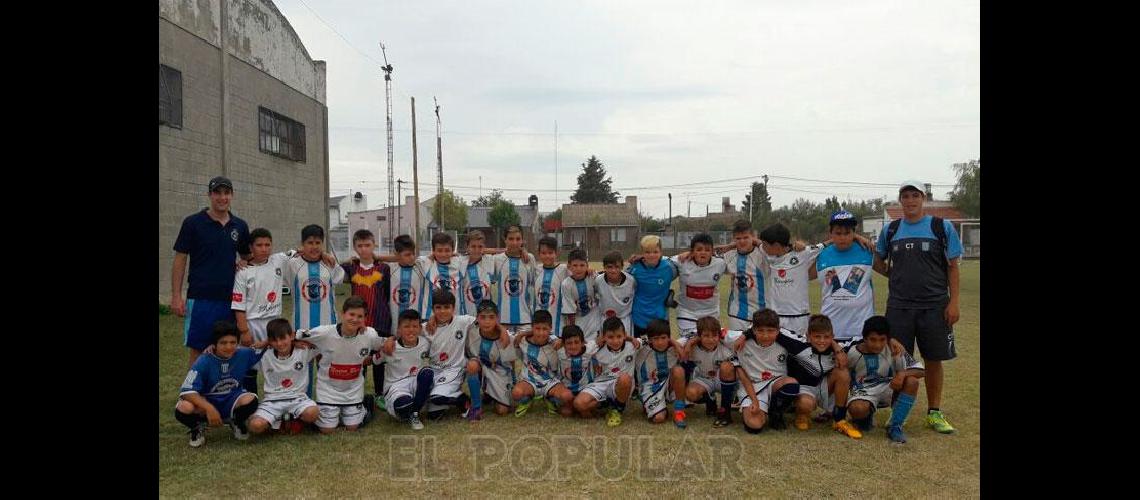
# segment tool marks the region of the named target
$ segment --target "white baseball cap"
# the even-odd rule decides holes
[[[913,179],[904,182],[900,185],[899,190],[900,193],[908,188],[912,188],[920,192],[925,196],[925,184],[920,181],[914,180]]]

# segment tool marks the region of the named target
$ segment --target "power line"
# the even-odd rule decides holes
[[[332,31],[351,48],[366,58],[373,62],[378,66],[384,66],[384,65],[371,56],[355,46],[334,27],[323,19],[318,13],[304,2],[304,0],[298,0],[305,8],[315,16],[318,20]]]

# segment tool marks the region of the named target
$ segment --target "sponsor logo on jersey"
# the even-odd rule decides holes
[[[772,373],[768,371],[763,371],[761,375],[761,381],[766,381],[771,379],[772,377]]]
[[[336,380],[354,380],[358,378],[361,372],[362,366],[358,363],[356,364],[330,364],[329,369],[329,378]]]
[[[786,278],[787,273],[785,269],[779,269],[778,268],[777,273],[780,278]]]
[[[274,291],[269,291],[266,298],[268,302],[272,303],[275,302],[275,301],[277,297],[277,293]]]
[[[686,289],[685,292],[687,297],[699,300],[703,300],[712,298],[716,290],[716,286],[696,286],[686,285]]]
[[[612,309],[607,309],[604,314],[606,318],[612,317],[616,316],[616,311]]]
[[[232,293],[232,302],[240,303],[243,302],[244,298],[243,294],[237,292],[233,292],[235,293]]]
[[[281,381],[281,386],[286,389],[292,387],[293,383],[292,379],[286,378]]]
[[[418,370],[419,367],[417,366],[411,366],[409,370],[409,375],[415,375]]]

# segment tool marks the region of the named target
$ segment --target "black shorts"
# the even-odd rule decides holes
[[[899,341],[913,356],[916,340],[922,359],[936,361],[950,360],[956,358],[956,352],[952,327],[946,323],[944,316],[945,306],[935,308],[915,309],[887,308],[886,317],[891,327],[891,336]]]

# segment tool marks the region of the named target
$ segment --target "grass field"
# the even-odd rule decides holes
[[[736,413],[733,426],[715,430],[700,404],[689,411],[689,429],[681,431],[669,423],[654,426],[645,420],[639,403],[627,406],[621,427],[607,428],[603,419],[569,420],[547,414],[539,402],[522,418],[494,416],[489,409],[483,421],[473,424],[451,417],[441,423],[425,422],[426,430],[415,432],[384,414],[362,431],[332,435],[258,436],[238,443],[225,428],[210,429],[202,449],[189,448],[186,429],[172,415],[179,385],[186,373],[187,350],[182,346],[182,317],[159,315],[159,480],[161,496],[351,497],[498,496],[517,497],[550,494],[561,497],[806,496],[976,497],[980,495],[979,261],[962,264],[961,320],[955,327],[958,358],[945,364],[946,382],[942,408],[958,433],[941,436],[925,426],[926,392],[923,388],[905,427],[909,440],[904,446],[890,444],[882,427],[888,412],[876,413],[876,427],[858,442],[832,431],[829,424],[814,424],[809,431],[788,430],[746,435]],[[876,312],[884,312],[887,282],[875,274]],[[811,288],[812,311],[819,309],[819,288],[814,282]],[[726,301],[728,280],[722,280],[720,294]],[[342,302],[347,289],[337,288]]]

